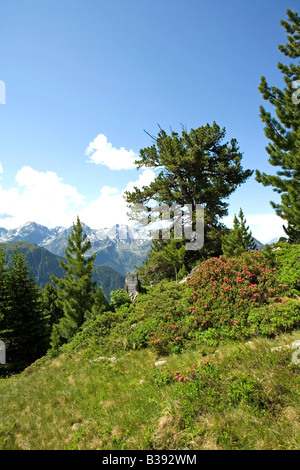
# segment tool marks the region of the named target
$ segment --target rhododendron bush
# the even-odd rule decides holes
[[[191,304],[190,312],[194,317],[200,330],[219,327],[244,327],[247,322],[247,313],[256,307],[272,302],[276,302],[282,295],[286,295],[288,286],[279,282],[277,278],[277,268],[268,266],[260,252],[246,252],[238,258],[228,258],[224,256],[217,258],[212,258],[202,263],[201,267],[193,275],[187,284],[190,289],[188,299]]]
[[[234,258],[223,256],[216,258],[211,258],[203,262],[186,283],[186,289],[182,291],[183,284],[177,284],[178,292],[184,302],[176,305],[173,300],[174,313],[169,305],[168,316],[160,317],[150,335],[149,343],[159,355],[177,353],[193,342],[197,344],[206,343],[213,345],[224,339],[237,339],[248,338],[254,335],[264,335],[271,336],[300,327],[300,305],[298,296],[293,301],[290,286],[282,282],[280,272],[281,264],[268,261],[262,252],[255,251],[246,253]],[[176,286],[172,283],[174,289],[176,293]],[[152,315],[156,316],[154,311]]]

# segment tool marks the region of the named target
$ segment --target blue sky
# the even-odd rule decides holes
[[[151,171],[136,170],[132,162],[139,149],[152,144],[144,129],[155,135],[159,125],[167,131],[171,128],[180,132],[182,122],[189,130],[215,121],[227,131],[226,140],[236,138],[244,155],[243,167],[274,173],[274,168],[269,165],[263,125],[259,117],[259,106],[264,103],[258,89],[262,74],[270,85],[284,86],[276,64],[284,59],[277,46],[287,40],[279,20],[286,18],[286,8],[297,9],[298,1],[272,0],[254,1],[220,0],[159,0],[0,0],[0,79],[6,84],[6,105],[0,105],[0,226],[11,228],[31,220],[50,226],[71,224],[77,212],[83,221],[94,228],[126,222],[122,192],[136,184],[146,184],[154,177]],[[226,220],[228,227],[241,206],[255,237],[264,242],[282,234],[282,221],[275,216],[269,201],[279,199],[271,188],[265,188],[252,177],[229,198],[229,216]]]

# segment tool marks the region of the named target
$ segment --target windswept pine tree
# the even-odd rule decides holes
[[[212,125],[207,124],[189,131],[182,129],[181,135],[173,131],[168,135],[163,129],[159,130],[157,137],[152,137],[154,141],[153,145],[140,150],[140,157],[135,163],[138,169],[142,167],[156,168],[158,173],[154,181],[147,186],[140,188],[135,187],[133,191],[125,191],[125,196],[130,208],[134,209],[135,205],[142,205],[150,207],[149,202],[154,202],[170,206],[176,204],[182,207],[189,205],[191,210],[192,218],[192,230],[195,231],[196,225],[196,208],[199,203],[204,209],[204,234],[205,242],[202,250],[186,250],[184,262],[185,267],[190,268],[197,260],[221,255],[221,235],[226,227],[218,220],[228,214],[228,204],[226,200],[232,193],[252,175],[253,171],[249,169],[244,170],[242,166],[242,159],[243,155],[239,148],[237,140],[232,138],[229,142],[224,142],[226,134],[225,128],[220,128],[215,121]],[[165,262],[164,257],[154,253],[153,260],[162,267]],[[171,276],[173,277],[174,270],[179,269],[176,258],[181,258],[174,254],[172,261],[174,265]],[[158,252],[157,248],[158,244],[152,244],[153,252]],[[165,250],[169,242],[162,244],[161,250]],[[150,275],[150,270],[146,273]]]
[[[219,217],[227,216],[228,204],[225,200],[243,183],[254,173],[248,169],[244,171],[241,164],[242,154],[239,149],[236,139],[232,139],[228,142],[223,143],[226,133],[225,127],[221,129],[214,121],[212,125],[202,126],[189,132],[183,129],[181,135],[172,131],[170,136],[161,128],[157,137],[153,137],[155,142],[152,146],[140,150],[140,159],[135,162],[138,169],[143,166],[153,168],[157,168],[159,172],[154,181],[140,189],[136,188],[131,192],[126,190],[125,195],[127,201],[131,206],[137,204],[146,204],[151,200],[170,205],[175,203],[181,206],[191,204],[192,214],[195,214],[196,204],[204,205],[206,224],[216,223]]]
[[[52,280],[57,285],[59,301],[63,307],[63,315],[58,323],[54,325],[52,333],[52,348],[56,348],[62,343],[70,339],[91,313],[94,300],[95,284],[92,280],[94,265],[95,255],[89,258],[85,256],[91,246],[91,242],[87,240],[87,236],[84,232],[79,217],[77,217],[77,223],[73,225],[73,229],[69,238],[65,255],[67,262],[60,260],[60,265],[65,271],[65,277],[60,279],[52,276]]]
[[[266,78],[262,76],[259,88],[264,100],[275,106],[276,118],[262,106],[260,108],[260,116],[265,125],[265,135],[270,141],[266,149],[270,157],[269,162],[272,166],[279,167],[276,175],[269,175],[256,171],[256,180],[266,186],[273,186],[275,192],[281,195],[281,203],[270,202],[278,215],[288,222],[288,226],[284,228],[291,242],[300,242],[300,95],[300,67],[299,63],[300,51],[300,18],[297,12],[293,12],[288,8],[287,12],[288,20],[282,20],[281,25],[286,29],[288,44],[277,46],[282,53],[293,61],[287,65],[279,62],[277,67],[283,75],[285,86],[282,90],[276,87],[268,85]]]
[[[246,251],[252,250],[256,250],[256,244],[254,239],[253,239],[251,231],[249,231],[249,226],[246,226],[246,220],[243,213],[242,209],[240,209],[238,216],[234,216],[233,228],[228,234],[224,235],[223,239],[222,248],[223,254],[227,256],[238,256]]]

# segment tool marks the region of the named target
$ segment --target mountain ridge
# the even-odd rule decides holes
[[[107,266],[124,275],[130,272],[135,271],[137,266],[141,266],[147,257],[151,247],[151,238],[145,233],[127,225],[121,225],[117,224],[108,228],[92,229],[82,222],[82,226],[91,244],[91,249],[87,252],[87,256],[96,255],[95,260],[95,266]],[[46,249],[51,253],[64,258],[69,237],[73,227],[66,228],[61,226],[50,228],[35,222],[28,222],[16,228],[8,230],[0,227],[0,243],[9,243],[19,241],[26,241]],[[254,238],[258,250],[263,248],[264,244]]]
[[[96,254],[95,266],[108,266],[124,275],[128,272],[135,270],[135,266],[143,264],[147,256],[150,249],[151,242],[150,237],[146,238],[144,233],[140,232],[129,226],[116,224],[112,227],[100,229],[92,229],[82,222],[83,229],[91,243],[91,248],[87,253],[87,257]],[[69,237],[73,227],[64,228],[60,226],[51,228],[32,222],[27,223],[14,229],[9,229],[0,228],[0,243],[7,243],[19,241],[26,241],[37,245],[46,249],[53,254],[64,257]]]
[[[44,247],[40,247],[35,244],[25,241],[15,241],[17,242],[0,243],[0,249],[4,250],[8,264],[15,250],[23,253],[34,276],[37,284],[43,289],[47,282],[52,283],[51,278],[51,274],[59,278],[64,277],[65,271],[60,266],[60,260],[66,261],[64,258],[54,254],[49,251]],[[112,268],[108,266],[94,266],[93,281],[95,281],[97,286],[101,285],[105,297],[109,300],[111,291],[113,291],[124,287],[125,281],[125,276]]]

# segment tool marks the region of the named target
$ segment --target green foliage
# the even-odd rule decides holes
[[[160,387],[167,385],[173,382],[175,380],[174,379],[169,370],[161,370],[157,368],[153,369],[152,368],[151,375],[154,382],[154,383]]]
[[[248,312],[254,308],[268,303],[272,299],[279,299],[287,290],[288,286],[279,283],[276,276],[277,268],[270,268],[263,260],[262,255],[258,252],[244,254],[237,258],[228,258],[224,256],[213,258],[203,263],[201,267],[191,278],[188,284],[193,290],[189,299],[192,305],[190,311],[198,325],[200,334],[210,328],[234,331],[242,333],[246,324]]]
[[[49,321],[50,327],[56,322],[57,324],[63,315],[63,306],[59,300],[58,293],[57,289],[51,283],[47,283],[44,288],[42,292],[42,305],[44,312],[45,316],[49,317]]]
[[[225,402],[223,394],[224,392],[224,386],[222,382],[222,377],[220,369],[216,366],[204,360],[199,366],[194,364],[191,369],[186,369],[184,373],[176,372],[175,377],[178,382],[173,392],[175,397],[180,399],[181,405],[181,413],[186,427],[190,426],[193,421],[198,414],[215,410],[220,411],[224,409]]]
[[[139,277],[143,280],[144,284],[148,284],[151,281],[159,281],[164,279],[173,280],[181,279],[187,271],[184,265],[185,253],[185,247],[182,241],[172,239],[170,240],[153,240],[150,252],[142,267],[139,267],[138,271]]]
[[[110,297],[111,301],[111,305],[113,309],[116,309],[124,305],[124,306],[128,306],[132,303],[129,294],[123,289],[118,289],[115,291],[111,292]]]
[[[185,266],[184,263],[178,272],[178,280],[182,280],[183,279],[188,275],[188,271]]]
[[[273,268],[277,266],[276,254],[274,248],[273,249],[271,245],[266,244],[260,252],[263,260],[269,266]]]
[[[113,319],[101,340],[103,333],[101,319],[90,331],[105,350],[111,353],[121,349],[136,349],[149,347],[159,356],[182,353],[186,348],[203,344],[214,346],[223,341],[240,339],[260,335],[272,337],[278,333],[291,331],[299,326],[299,302],[291,297],[292,292],[289,286],[282,281],[283,266],[287,266],[295,258],[296,246],[285,244],[286,252],[275,251],[246,253],[238,257],[230,258],[223,256],[204,261],[187,283],[163,281],[139,294],[134,305],[120,302],[119,307],[116,307]],[[125,291],[119,291],[122,297]],[[288,302],[284,297],[291,298]]]
[[[19,242],[1,243],[0,248],[4,250],[8,264],[11,264],[11,260],[16,250],[23,253],[31,270],[34,275],[36,283],[43,289],[47,283],[51,282],[51,274],[57,277],[63,277],[64,271],[59,263],[63,258],[51,253],[47,249],[25,241],[17,241]]]
[[[299,295],[300,291],[300,245],[291,245],[284,243],[278,243],[273,247],[277,264],[279,269],[278,274],[279,281],[283,284],[288,284],[290,289],[294,294]]]
[[[154,367],[154,355],[147,351],[119,351],[114,362],[107,360],[96,360],[105,355],[89,346],[83,350],[66,352],[53,361],[46,357],[36,363],[18,376],[0,380],[0,415],[4,417],[1,423],[0,450],[40,449],[44,450],[59,449],[102,450],[148,450],[152,451],[182,449],[193,450],[212,449],[225,450],[234,449],[238,450],[299,449],[299,366],[292,364],[290,348],[270,353],[270,347],[281,344],[290,343],[300,336],[296,331],[294,335],[284,335],[276,340],[255,339],[252,343],[228,344],[215,348],[207,348],[207,355],[204,359],[199,352],[188,350],[179,356],[175,355],[166,358],[164,366]],[[52,423],[59,423],[59,434],[57,426]]]
[[[147,293],[138,295],[138,297],[133,311],[136,318],[141,318],[145,319],[150,318],[155,320],[157,325],[158,325],[160,321],[166,321],[169,317],[175,320],[179,320],[185,317],[188,313],[188,302],[183,296],[186,290],[186,286],[183,284],[179,284],[175,282],[162,281],[154,287],[148,289]]]
[[[92,308],[92,313],[93,315],[98,314],[100,314],[109,309],[109,303],[105,297],[101,286],[98,286],[96,293],[94,295],[94,302]]]
[[[299,40],[300,18],[297,12],[293,12],[288,8],[287,13],[287,20],[282,20],[281,24],[285,29],[288,41],[287,45],[279,45],[279,50],[287,57],[295,61],[287,65],[278,62],[278,68],[283,75],[285,86],[283,90],[267,84],[266,77],[262,77],[259,89],[265,100],[275,107],[276,119],[261,106],[260,111],[261,118],[265,125],[265,135],[271,141],[266,148],[269,155],[269,162],[272,166],[280,167],[276,175],[269,175],[256,171],[256,179],[264,185],[273,187],[275,192],[281,195],[281,204],[271,203],[277,214],[289,223],[285,229],[292,242],[299,242],[300,236],[300,176],[299,127],[300,123],[299,100],[295,95],[295,88],[300,75],[300,66],[297,60],[300,56],[300,44]]]
[[[300,327],[300,303],[296,301],[291,300],[282,304],[275,304],[275,305],[251,310],[247,319],[252,334],[274,337],[280,333],[284,332],[285,333],[291,331]]]
[[[151,275],[153,279],[161,279],[160,271],[166,273],[168,269],[172,272],[165,277],[169,279],[176,278],[176,274],[183,264],[188,268],[197,259],[201,259],[221,254],[221,244],[220,233],[223,229],[223,225],[219,223],[219,219],[228,213],[228,203],[224,201],[235,191],[238,186],[246,181],[252,174],[252,170],[243,170],[241,163],[242,154],[239,150],[236,139],[231,139],[230,143],[223,143],[226,133],[225,128],[220,128],[214,121],[213,124],[199,127],[188,132],[183,128],[181,135],[173,131],[169,136],[164,130],[160,129],[153,145],[140,150],[140,159],[135,162],[138,169],[142,166],[161,169],[154,181],[141,189],[136,188],[131,192],[125,192],[126,199],[131,208],[136,205],[147,204],[152,201],[169,205],[177,204],[182,207],[190,205],[192,217],[191,227],[194,232],[196,228],[196,205],[200,204],[204,207],[205,233],[205,246],[194,253],[187,253],[183,262],[182,253],[179,246],[174,250],[171,242],[165,242],[162,253],[155,249],[145,273]],[[169,244],[171,248],[171,258],[168,252]],[[154,276],[157,265],[159,274]],[[167,257],[171,262],[166,262]]]
[[[136,161],[138,169],[142,166],[162,168],[155,180],[148,186],[141,189],[135,189],[132,193],[126,192],[127,202],[131,204],[138,204],[147,202],[151,199],[168,204],[176,203],[180,205],[191,204],[194,209],[197,203],[205,206],[207,224],[227,214],[227,204],[221,200],[227,197],[241,184],[251,176],[252,171],[248,170],[243,171],[241,165],[242,155],[239,151],[237,142],[234,138],[228,143],[222,143],[225,136],[225,128],[221,129],[214,121],[212,127],[208,124],[188,132],[183,129],[180,137],[175,131],[168,135],[164,130],[160,129],[154,145],[140,150],[140,159]]]
[[[246,226],[246,221],[243,213],[241,208],[238,217],[234,216],[234,223],[233,228],[228,235],[224,235],[223,239],[222,248],[223,254],[227,256],[237,256],[248,250],[256,250],[256,244],[252,236],[251,230],[249,233],[249,227]]]
[[[51,276],[55,276],[57,278],[63,278],[65,275],[65,270],[61,267],[60,262],[62,261],[66,262],[66,259],[50,252],[46,249],[28,242],[21,242],[0,243],[0,247],[5,253],[8,264],[12,264],[10,262],[15,250],[21,251],[24,255],[33,274],[36,282],[41,289],[44,289],[47,283],[51,283]],[[98,266],[94,266],[92,281],[98,286],[101,286],[104,294],[108,300],[111,291],[119,288],[123,286],[125,281],[125,276],[111,267],[107,266]]]
[[[70,339],[84,322],[91,312],[94,300],[94,284],[92,279],[94,264],[94,256],[87,259],[85,256],[86,252],[91,248],[91,242],[86,240],[87,236],[84,232],[79,218],[77,216],[77,223],[73,225],[73,229],[68,241],[68,245],[66,251],[66,256],[67,262],[61,261],[61,266],[65,271],[65,277],[60,279],[53,276],[52,280],[56,283],[58,290],[59,301],[62,302],[64,314],[57,325],[55,336],[60,335],[62,342]]]
[[[122,315],[110,311],[106,311],[101,314],[91,315],[78,330],[76,335],[66,344],[62,348],[63,351],[76,351],[88,347],[92,354],[94,346],[95,347],[103,346],[103,349],[107,350],[107,343],[112,346],[114,339],[113,331],[117,324],[125,319]],[[108,341],[111,340],[111,343]]]
[[[5,374],[18,372],[23,369],[46,352],[48,347],[50,330],[49,329],[48,317],[43,312],[41,293],[30,272],[24,256],[16,251],[11,259],[11,264],[8,268],[4,266],[4,253],[1,251],[0,260],[0,339],[5,342],[6,352],[6,366],[1,366],[0,373]]]
[[[251,377],[240,375],[232,380],[228,388],[228,404],[231,406],[235,406],[241,403],[254,406],[260,407],[264,404],[265,398],[262,385],[257,379]]]

